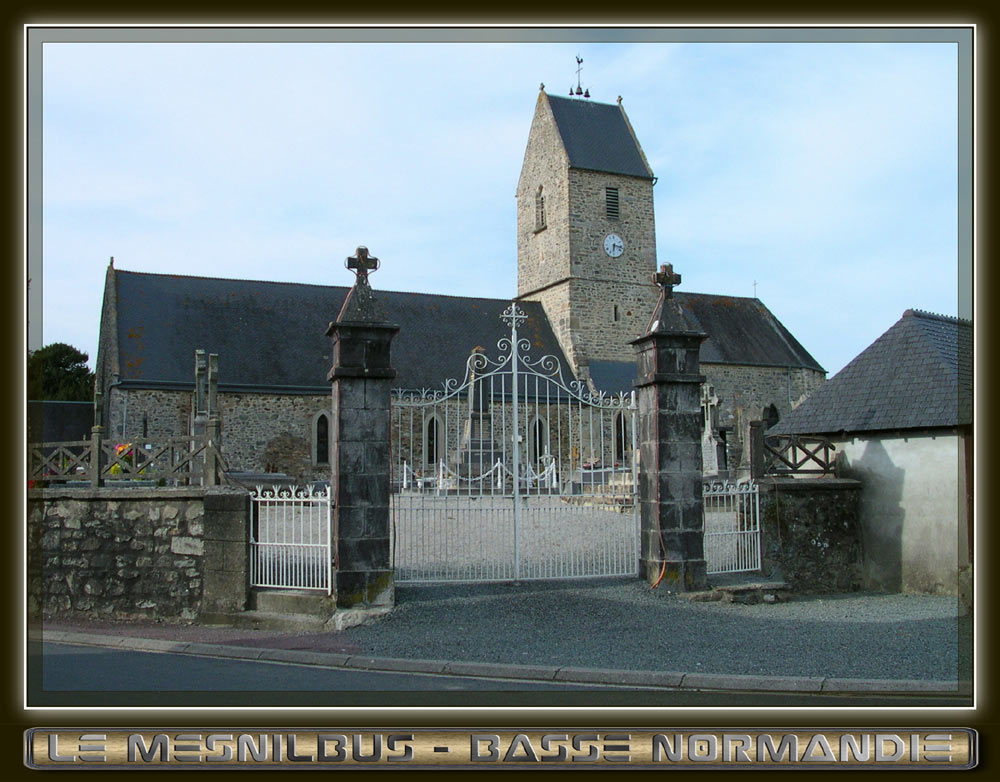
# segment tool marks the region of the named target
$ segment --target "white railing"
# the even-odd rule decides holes
[[[761,569],[761,557],[759,507],[759,487],[754,481],[741,483],[717,482],[703,484],[703,498],[705,522],[704,547],[706,569],[709,574],[717,574],[756,571]]]
[[[329,489],[315,490],[311,487],[275,486],[267,488],[258,485],[252,493],[251,530],[251,585],[259,587],[317,589],[332,593],[331,510]]]

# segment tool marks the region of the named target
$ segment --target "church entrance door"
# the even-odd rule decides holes
[[[442,390],[395,391],[392,399],[393,481],[391,530],[394,572],[397,583],[476,582],[638,575],[638,530],[635,394],[592,394],[582,381],[564,379],[562,362],[550,354],[533,360],[528,340],[518,337],[517,327],[527,317],[514,303],[501,316],[512,332],[498,342],[499,356],[493,359],[479,347],[469,357],[464,378],[446,381]]]

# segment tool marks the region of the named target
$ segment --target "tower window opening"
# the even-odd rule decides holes
[[[606,215],[608,220],[619,220],[620,216],[620,212],[619,189],[610,187],[606,189]]]
[[[535,198],[535,232],[540,231],[546,227],[545,200],[543,193],[543,187],[539,185]]]
[[[617,323],[620,319],[619,310],[618,305],[613,305],[613,321]]]

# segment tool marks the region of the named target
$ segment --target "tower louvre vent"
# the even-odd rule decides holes
[[[608,187],[606,190],[606,215],[608,220],[618,220],[620,216],[619,199],[619,189]]]

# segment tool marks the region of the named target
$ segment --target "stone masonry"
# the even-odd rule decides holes
[[[636,177],[571,168],[544,92],[538,100],[517,191],[518,297],[541,302],[563,350],[577,373],[590,360],[621,360],[628,355],[628,343],[644,332],[648,315],[657,301],[657,289],[647,281],[656,264],[652,180]],[[624,239],[625,251],[619,258],[608,258],[603,249],[604,236],[613,231]],[[610,187],[619,190],[620,212],[618,219],[608,219],[605,208],[605,190]],[[540,185],[545,199],[546,225],[537,227],[535,203]]]
[[[357,606],[391,606],[395,600],[390,545],[390,390],[395,374],[390,361],[390,344],[399,327],[381,321],[376,312],[373,293],[367,281],[367,271],[377,268],[377,259],[369,258],[367,250],[359,246],[356,256],[348,260],[358,269],[357,282],[348,294],[337,320],[331,324],[326,334],[334,339],[333,365],[328,378],[332,384],[332,489],[337,605],[346,608]]]
[[[210,489],[184,488],[109,488],[93,489],[59,488],[29,490],[27,535],[29,616],[82,613],[109,618],[203,619],[244,610],[249,590],[248,539],[249,494],[239,489],[215,487]]]
[[[762,559],[763,577],[784,580],[798,592],[847,592],[859,589],[862,584],[862,539],[860,517],[861,482],[855,480],[824,478],[817,479],[766,478],[759,480]]]
[[[702,468],[700,387],[705,378],[699,374],[699,347],[705,335],[688,323],[672,295],[672,285],[681,281],[668,266],[657,276],[663,291],[652,318],[650,332],[634,342],[638,364],[637,395],[638,409],[640,533],[640,573],[647,581],[685,591],[704,589],[707,585],[706,563],[704,557],[704,520],[702,490]]]
[[[317,464],[315,457],[315,419],[321,413],[329,413],[329,397],[325,395],[292,395],[272,393],[243,393],[221,392],[218,399],[222,439],[222,452],[228,469],[237,471],[286,473],[299,483],[315,480],[329,480],[329,463]],[[122,438],[122,422],[125,417],[124,442],[156,442],[185,435],[188,426],[192,397],[191,391],[137,390],[111,389],[109,437]],[[124,401],[125,393],[128,397],[127,407]]]

